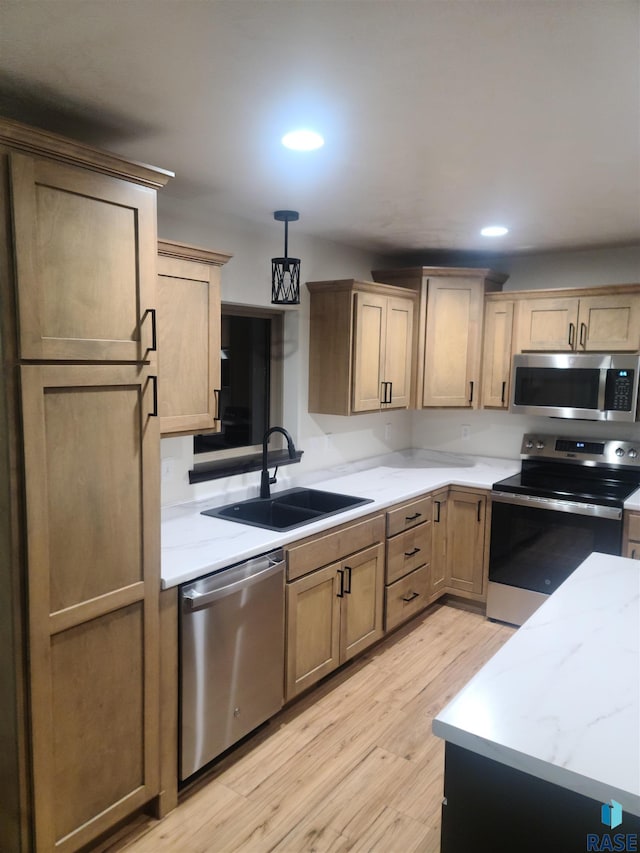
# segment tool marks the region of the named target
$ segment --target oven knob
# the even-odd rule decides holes
[[[525,445],[526,449],[532,449],[534,445],[533,446],[533,441],[529,440],[528,439]]]
[[[545,446],[543,441],[538,441],[536,445],[537,449],[540,450],[544,449]]]
[[[615,451],[616,456],[621,457],[625,455],[625,452],[623,448],[622,447],[618,447]]]
[[[629,453],[627,455],[631,458],[637,458],[638,454],[638,452],[635,448],[631,448],[628,452]]]

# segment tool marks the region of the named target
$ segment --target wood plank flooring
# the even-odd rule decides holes
[[[129,853],[276,853],[345,853],[352,850],[373,853],[438,853],[440,846],[440,813],[443,785],[444,744],[430,733],[432,718],[513,633],[512,629],[489,622],[478,614],[448,606],[436,605],[285,710],[183,795],[179,806],[160,823],[145,818],[133,833],[107,849]]]

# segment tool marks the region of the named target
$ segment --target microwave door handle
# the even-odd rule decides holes
[[[600,371],[600,379],[598,391],[598,398],[597,407],[599,412],[605,412],[605,406],[606,390],[608,374],[608,369],[603,367]]]

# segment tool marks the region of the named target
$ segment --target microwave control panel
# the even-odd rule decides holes
[[[628,412],[632,410],[634,394],[634,387],[635,371],[632,369],[608,369],[607,373],[605,391],[605,409],[608,411],[623,411]]]

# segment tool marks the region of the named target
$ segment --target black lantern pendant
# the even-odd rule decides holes
[[[283,305],[294,305],[300,303],[300,258],[288,258],[288,223],[299,219],[299,213],[291,210],[280,210],[274,212],[274,220],[285,222],[284,257],[272,258],[272,304]]]

